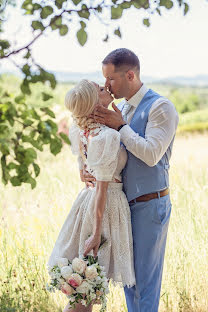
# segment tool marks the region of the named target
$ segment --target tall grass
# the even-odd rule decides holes
[[[46,151],[39,159],[42,165],[42,169],[37,188],[32,191],[29,186],[14,188],[10,186],[5,187],[1,186],[0,221],[0,312],[56,312],[61,311],[67,301],[63,294],[48,294],[44,287],[47,280],[46,263],[54,242],[76,196],[83,185],[79,180],[77,164],[67,145],[61,154],[54,158]],[[160,312],[208,312],[208,272],[207,268],[208,260],[208,211],[207,207],[208,195],[208,153],[207,136],[196,136],[177,137],[171,163],[171,195],[173,206],[167,245],[160,305]],[[108,298],[108,311],[115,312],[122,312],[127,311],[122,288],[111,286],[111,291]],[[99,307],[95,306],[93,312],[99,311]]]

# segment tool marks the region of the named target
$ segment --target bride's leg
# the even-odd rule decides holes
[[[72,309],[72,307],[71,309],[68,303],[67,305],[63,311],[64,312],[92,312],[92,305],[87,307],[86,307],[81,304],[77,304],[75,308]]]

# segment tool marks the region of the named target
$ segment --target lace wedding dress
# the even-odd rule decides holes
[[[131,223],[129,206],[125,195],[122,190],[122,183],[116,183],[115,180],[121,181],[121,172],[126,163],[127,155],[125,148],[120,143],[120,134],[116,130],[103,126],[96,129],[96,135],[88,141],[83,131],[74,126],[70,133],[70,137],[72,145],[72,150],[81,160],[80,139],[82,143],[81,145],[86,147],[87,153],[84,163],[90,173],[99,181],[110,181],[107,192],[107,200],[102,223],[102,236],[105,240],[99,249],[98,254],[98,261],[104,267],[108,278],[125,286],[131,287],[135,284],[135,280],[133,260],[133,249]],[[76,257],[82,257],[83,255],[85,242],[92,233],[94,224],[94,203],[96,191],[96,186],[82,189],[78,195],[60,232],[51,255],[48,263],[49,267],[55,265],[58,257],[65,257],[71,260]]]

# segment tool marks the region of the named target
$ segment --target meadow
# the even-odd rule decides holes
[[[28,185],[15,188],[9,185],[5,188],[1,183],[0,222],[0,312],[61,312],[67,300],[62,294],[49,294],[45,289],[45,285],[48,279],[46,267],[47,260],[59,231],[69,211],[72,204],[83,184],[79,179],[76,157],[72,155],[69,147],[65,145],[63,151],[55,157],[49,154],[47,150],[38,156],[42,167],[37,186],[32,192]],[[207,208],[208,194],[208,167],[207,163],[208,155],[208,135],[191,134],[182,136],[177,135],[171,161],[170,177],[171,183],[172,213],[167,244],[160,304],[160,312],[208,312],[208,272],[207,268],[208,260],[208,212]],[[118,286],[112,286],[108,299],[108,312],[127,312],[123,290]],[[99,312],[99,306],[95,306],[92,312]]]

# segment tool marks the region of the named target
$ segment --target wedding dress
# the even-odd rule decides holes
[[[120,135],[117,131],[106,126],[102,126],[96,129],[96,135],[87,140],[84,132],[74,125],[70,132],[70,138],[72,146],[72,152],[81,159],[86,150],[81,151],[80,146],[85,146],[87,151],[84,161],[84,165],[91,174],[99,181],[109,181],[107,193],[107,199],[102,222],[102,238],[104,242],[99,249],[98,254],[98,260],[100,265],[104,266],[107,277],[115,282],[120,282],[124,286],[132,287],[135,283],[135,279],[133,259],[133,249],[130,210],[126,197],[122,190],[122,183],[116,183],[115,180],[121,181],[121,172],[125,165],[127,160],[127,154],[125,149],[120,142]],[[71,260],[76,257],[82,257],[83,255],[85,242],[92,233],[95,219],[94,216],[94,203],[96,191],[96,187],[85,187],[78,195],[59,234],[48,263],[49,267],[56,265],[58,257],[65,257]]]

